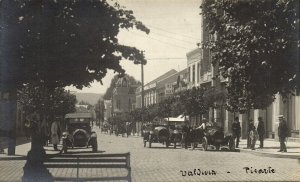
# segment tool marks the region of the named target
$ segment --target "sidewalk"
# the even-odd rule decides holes
[[[4,153],[0,153],[0,160],[3,159],[9,160],[18,159],[22,160],[23,159],[25,160],[28,153],[31,147],[31,140],[28,140],[24,137],[18,137],[16,142],[17,144],[16,148],[15,155],[11,156],[8,156],[7,153],[7,145],[4,149]],[[49,146],[45,146],[44,148],[47,154],[56,154],[60,152],[58,151],[54,151],[53,148],[52,144],[49,144]],[[59,148],[61,148],[61,145],[58,145]]]
[[[278,152],[280,144],[279,145],[279,141],[275,141],[274,139],[265,139],[264,142],[264,148],[260,149],[259,146],[259,141],[256,142],[256,150],[247,149],[247,141],[246,139],[242,139],[239,146],[240,152],[244,152],[251,153],[255,155],[272,157],[281,158],[291,158],[295,159],[299,158],[300,160],[300,143],[293,142],[289,142],[289,140],[286,145],[287,147],[287,152]]]

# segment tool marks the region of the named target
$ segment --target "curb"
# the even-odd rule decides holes
[[[300,159],[300,155],[293,155],[274,153],[263,152],[255,151],[244,149],[240,149],[240,152],[243,153],[250,153],[254,155],[261,156],[271,157],[276,158],[285,158],[296,159]]]

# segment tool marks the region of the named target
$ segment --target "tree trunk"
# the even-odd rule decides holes
[[[31,150],[28,152],[27,157],[27,161],[24,167],[23,168],[24,173],[22,179],[23,182],[35,182],[44,181],[48,182],[53,181],[53,177],[52,176],[48,170],[43,164],[44,161],[46,157],[46,153],[43,147],[43,141],[40,132],[34,132],[32,133],[32,137]],[[38,125],[36,124],[34,125],[33,126],[32,131],[38,131]]]

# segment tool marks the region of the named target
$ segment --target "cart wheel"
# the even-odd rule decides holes
[[[205,136],[202,140],[202,146],[205,152],[206,151],[207,151],[208,146],[207,139]]]
[[[146,141],[144,141],[144,147],[146,147]]]
[[[95,152],[99,151],[98,150],[98,146],[97,141],[96,139],[93,143],[92,147],[92,151]]]

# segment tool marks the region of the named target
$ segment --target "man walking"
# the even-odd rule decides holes
[[[255,127],[252,119],[249,119],[248,123],[247,138],[247,148],[251,148],[252,144],[251,146],[251,140],[250,133],[254,127]]]
[[[59,125],[57,119],[58,121],[57,117],[52,124],[51,127],[51,141],[53,145],[55,151],[58,151],[57,145],[59,144],[59,134],[58,136],[59,130]]]
[[[236,139],[236,148],[240,147],[239,146],[239,139],[241,135],[241,128],[240,124],[239,119],[238,117],[235,117],[234,122],[232,124],[232,129],[234,140]]]
[[[284,119],[283,115],[281,115],[278,117],[279,121],[278,133],[280,145],[280,150],[277,152],[287,152],[287,149],[285,143],[286,137],[288,137],[288,129],[286,121]]]
[[[264,123],[262,119],[262,117],[258,117],[258,123],[257,130],[259,138],[260,144],[260,148],[263,148],[264,137],[265,131]]]

